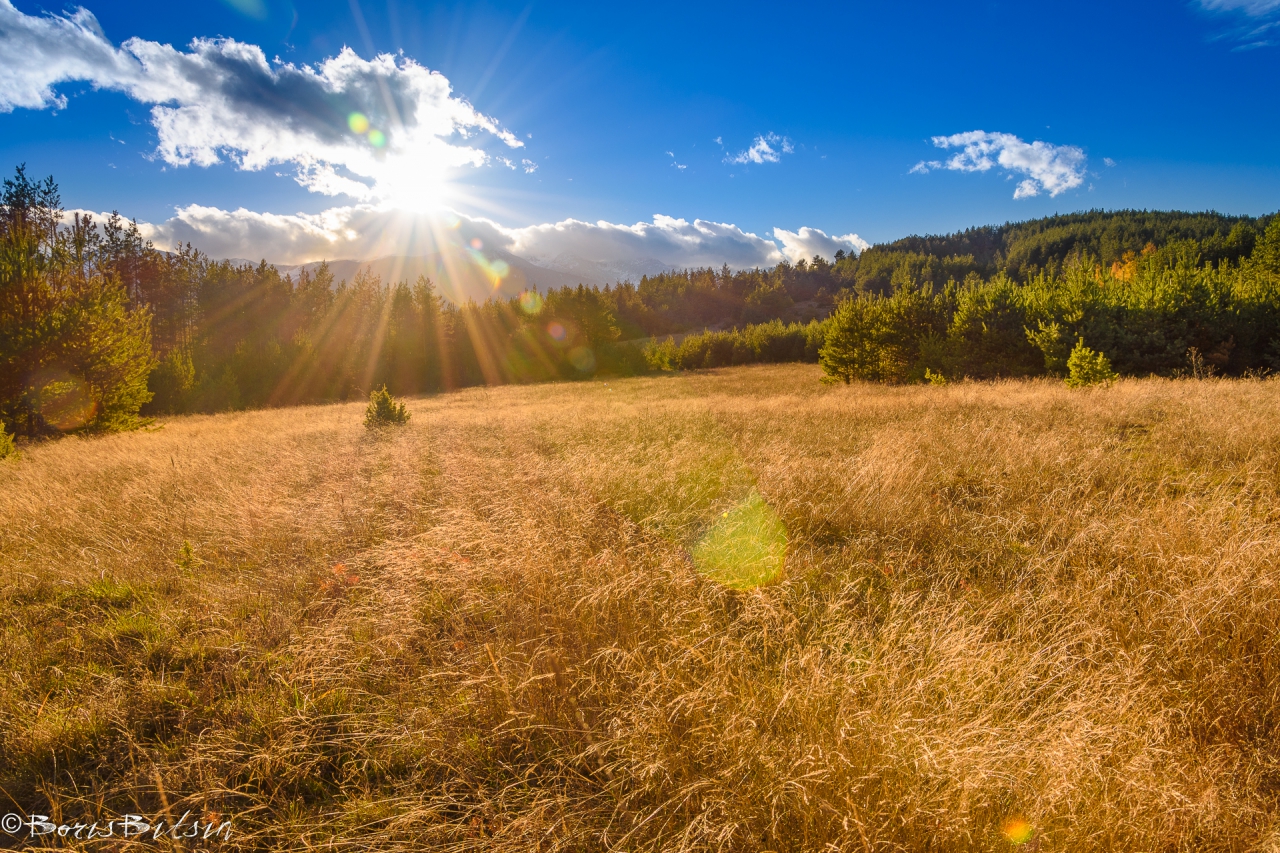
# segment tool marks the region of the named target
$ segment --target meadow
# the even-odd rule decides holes
[[[148,430],[31,444],[0,470],[0,808],[69,819],[110,813],[191,814],[234,821],[222,850],[587,851],[1234,851],[1280,849],[1280,386],[1271,380],[1124,379],[1108,387],[1072,390],[1051,379],[900,386],[820,384],[818,367],[795,363],[605,381],[477,388],[409,400],[406,426],[367,431],[360,402],[168,418]],[[717,575],[697,555],[733,546],[735,517],[777,546],[782,570]],[[113,840],[109,849],[165,849],[163,843]]]

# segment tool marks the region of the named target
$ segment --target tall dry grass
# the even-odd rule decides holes
[[[1280,383],[1130,381],[1082,393],[1044,382],[901,388],[822,388],[812,367],[780,366],[615,382],[476,390],[409,402],[414,418],[401,430],[367,433],[359,404],[173,419],[158,431],[45,444],[0,467],[0,797],[48,815],[217,812],[235,819],[229,850],[1012,850],[1002,827],[1019,817],[1035,828],[1028,850],[1280,850],[1280,530]],[[787,524],[791,544],[782,578],[743,592],[701,578],[687,555],[702,529],[754,488]]]

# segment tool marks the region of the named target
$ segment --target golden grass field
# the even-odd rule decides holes
[[[29,445],[20,461],[0,463],[0,807],[72,817],[131,811],[230,815],[235,834],[216,849],[468,851],[1005,851],[1280,851],[1280,382],[1128,380],[1079,392],[1048,381],[918,387],[822,386],[815,366],[786,365],[626,380],[471,390],[409,401],[409,425],[371,434],[360,403],[174,418],[157,430]],[[701,575],[690,555],[717,517],[759,498],[786,527],[785,570],[771,582],[728,585]]]

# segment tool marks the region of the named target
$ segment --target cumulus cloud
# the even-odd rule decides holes
[[[571,219],[517,229],[504,229],[510,240],[509,251],[535,261],[552,259],[562,254],[570,254],[595,262],[618,262],[657,259],[676,267],[718,266],[725,263],[735,268],[775,265],[783,256],[773,242],[730,224],[696,219],[692,221],[655,214],[653,221],[624,225],[600,221],[592,223]]]
[[[724,162],[732,164],[752,164],[776,163],[780,161],[781,155],[792,153],[794,149],[789,139],[772,133],[767,134],[756,137],[752,145],[746,150],[734,155],[726,156]]]
[[[170,219],[157,223],[139,223],[142,234],[163,249],[189,242],[213,257],[265,258],[277,264],[291,265],[325,259],[369,260],[394,255],[429,255],[449,245],[466,246],[478,238],[486,249],[504,250],[539,264],[568,256],[600,264],[661,261],[666,267],[717,267],[726,263],[733,268],[771,267],[784,260],[796,261],[818,255],[831,259],[838,250],[857,254],[869,245],[857,235],[831,236],[816,228],[802,227],[795,231],[774,228],[772,241],[732,224],[655,215],[651,221],[629,225],[571,219],[511,229],[487,219],[449,213],[421,213],[368,204],[334,207],[321,213],[284,215],[192,205],[178,209]]]
[[[909,171],[922,174],[938,168],[964,172],[985,172],[997,167],[1010,173],[1028,176],[1018,184],[1014,194],[1015,199],[1034,197],[1045,191],[1053,198],[1065,191],[1083,185],[1086,157],[1081,148],[1036,141],[1029,144],[1013,134],[988,132],[976,130],[949,136],[936,136],[931,139],[935,147],[962,149],[945,161],[920,161]]]
[[[293,164],[298,182],[312,191],[361,199],[410,203],[437,192],[444,172],[458,167],[483,165],[490,158],[476,138],[485,133],[514,149],[524,146],[520,139],[455,95],[447,78],[404,57],[384,54],[367,61],[348,48],[314,67],[268,60],[260,47],[228,39],[195,39],[186,50],[132,37],[117,48],[105,36],[93,15],[82,7],[69,15],[27,16],[6,0],[0,0],[0,113],[19,108],[65,107],[68,101],[53,88],[63,82],[86,81],[98,88],[117,90],[152,106],[151,119],[159,140],[156,155],[170,165],[211,165],[228,159],[241,169],[258,170],[275,164]]]
[[[774,242],[730,224],[655,215],[653,221],[627,225],[571,219],[510,229],[486,219],[456,214],[424,214],[377,205],[336,206],[319,214],[273,214],[189,204],[161,223],[139,223],[143,235],[162,249],[188,242],[214,257],[262,257],[279,264],[299,264],[322,259],[368,260],[389,255],[429,255],[445,243],[466,244],[478,237],[488,248],[497,248],[539,263],[566,254],[601,263],[659,259],[672,266],[772,266],[785,257]]]
[[[774,237],[781,245],[781,251],[791,263],[795,263],[802,259],[807,260],[820,256],[831,261],[839,250],[848,254],[857,255],[871,246],[854,232],[842,236],[828,235],[817,228],[801,227],[796,233],[779,228],[773,230]]]

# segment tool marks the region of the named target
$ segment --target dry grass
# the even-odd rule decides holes
[[[476,390],[410,402],[411,423],[378,438],[362,428],[362,404],[172,419],[161,431],[44,444],[0,470],[0,785],[25,810],[71,817],[108,811],[210,810],[236,816],[230,850],[1011,850],[1001,825],[1020,816],[1036,829],[1028,850],[1280,850],[1280,494],[1280,383],[1125,381],[1107,390],[1073,392],[1052,383],[968,384],[943,388],[819,387],[815,368],[787,365],[618,382]],[[778,512],[791,537],[784,576],[756,590],[732,590],[700,576],[687,556],[702,529],[754,489]]]

